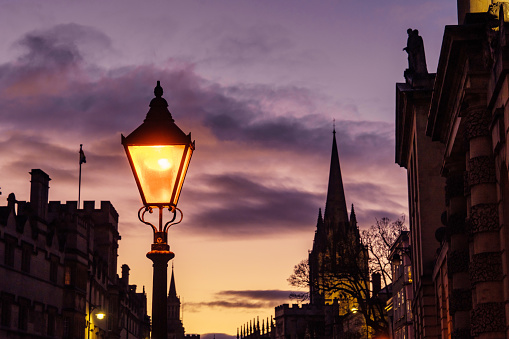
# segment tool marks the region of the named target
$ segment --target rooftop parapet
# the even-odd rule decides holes
[[[90,213],[102,214],[111,219],[107,222],[114,223],[118,222],[118,214],[114,207],[113,206],[110,201],[101,201],[100,208],[101,209],[95,209],[95,201],[84,201],[84,206],[83,210]]]
[[[275,313],[276,317],[283,315],[300,315],[312,313],[320,311],[322,309],[319,306],[310,304],[304,304],[300,305],[296,304],[288,305],[290,304],[283,304],[275,307]]]

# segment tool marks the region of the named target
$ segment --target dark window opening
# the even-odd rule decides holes
[[[28,309],[27,305],[21,305],[20,304],[19,309],[18,326],[19,330],[25,331],[27,330],[28,320]]]
[[[26,244],[24,244],[22,250],[21,270],[24,272],[28,273],[30,272],[30,268],[32,252],[30,245]]]
[[[15,241],[8,239],[4,239],[6,240],[5,245],[5,252],[4,261],[5,265],[10,267],[14,267],[14,263],[15,245]]]
[[[52,283],[57,283],[58,269],[58,259],[59,258],[51,256],[50,267],[50,276],[49,278]]]
[[[47,333],[48,336],[54,336],[55,334],[55,316],[53,313],[49,313],[48,316]]]
[[[64,317],[63,326],[63,337],[67,339],[70,338],[71,328],[71,321],[70,317]]]
[[[10,327],[11,323],[11,301],[9,300],[5,297],[3,297],[1,303],[1,312],[0,323],[1,325],[6,327]]]

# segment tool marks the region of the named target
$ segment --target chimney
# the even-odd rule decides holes
[[[50,177],[46,173],[39,169],[32,169],[31,173],[31,183],[30,200],[30,204],[35,215],[36,216],[44,220],[46,220],[48,208],[49,186]]]
[[[124,285],[127,286],[129,285],[129,273],[130,269],[128,265],[127,264],[123,264],[121,267],[121,272],[122,270],[121,276],[121,280]]]

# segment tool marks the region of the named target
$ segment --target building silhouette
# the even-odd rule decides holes
[[[237,339],[275,339],[275,324],[273,319],[271,315],[270,322],[268,317],[265,321],[263,318],[261,324],[259,318],[251,320],[243,325],[239,328],[237,328]]]
[[[509,125],[508,92],[509,57],[508,50],[509,4],[505,2],[494,3],[490,1],[458,0],[458,25],[446,26],[436,74],[405,72],[405,82],[396,85],[396,162],[407,169],[409,202],[411,255],[413,271],[413,293],[412,310],[415,338],[506,338],[508,325],[509,283],[509,194],[507,130]]]
[[[172,267],[172,272],[168,296],[167,299],[167,325],[168,329],[167,331],[168,339],[200,339],[200,335],[194,334],[185,334],[185,329],[184,329],[181,317],[181,303],[180,298],[181,297],[177,296],[175,280],[173,264]]]
[[[347,285],[354,281],[369,281],[368,260],[368,253],[361,241],[353,205],[351,209],[350,218],[348,216],[336,140],[334,130],[330,167],[328,187],[325,210],[323,219],[320,208],[318,217],[312,250],[309,254],[310,286],[310,303],[316,305],[324,303],[332,305],[334,298],[339,301],[339,309],[340,315],[344,315],[357,306],[357,301],[335,288],[338,286],[338,279]]]
[[[117,251],[120,238],[118,231],[118,214],[109,201],[103,201],[97,210],[93,201],[85,201],[83,209],[79,209],[76,202],[48,202],[50,177],[40,169],[32,169],[31,177],[30,202],[17,201],[13,193],[9,194],[7,206],[0,206],[0,338],[70,338],[74,339],[93,338],[149,338],[150,320],[147,315],[146,297],[145,292],[137,294],[135,285],[129,285],[129,269],[127,265],[122,266],[122,278],[117,275]],[[102,320],[95,316],[100,313],[106,314]]]
[[[368,253],[361,241],[353,205],[349,216],[347,210],[339,160],[335,131],[333,135],[329,177],[325,211],[323,218],[320,208],[312,250],[309,254],[309,285],[310,304],[292,305],[284,304],[276,307],[274,320],[264,326],[262,321],[262,331],[258,321],[240,327],[238,337],[249,339],[265,338],[276,339],[290,339],[313,338],[319,339],[332,338],[354,338],[367,335],[367,329],[362,315],[357,311],[359,307],[357,298],[350,293],[345,292],[350,284],[356,284],[365,291],[357,295],[360,298],[370,298],[369,287]]]

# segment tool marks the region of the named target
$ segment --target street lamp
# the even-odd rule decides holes
[[[195,145],[191,138],[191,134],[186,135],[174,122],[165,99],[162,98],[163,90],[158,80],[154,90],[155,98],[151,100],[149,110],[143,123],[125,138],[122,134],[122,141],[144,205],[138,211],[139,220],[153,228],[154,240],[150,250],[146,255],[153,263],[152,331],[152,339],[167,339],[167,309],[166,303],[167,271],[168,261],[175,257],[167,242],[167,234],[169,227],[182,221],[182,211],[176,207]],[[157,206],[159,212],[158,227],[145,220],[146,212],[152,213]],[[171,219],[163,225],[163,212],[167,208],[173,215]],[[177,210],[180,214],[180,220],[176,222]]]
[[[90,303],[89,304],[88,323],[87,327],[88,329],[87,334],[87,338],[90,338],[90,332],[94,331],[93,330],[92,328],[91,317],[92,312],[97,309],[97,311],[95,315],[98,320],[103,320],[106,316],[106,314],[102,309],[100,305],[94,305]],[[94,325],[95,328],[98,325]]]

